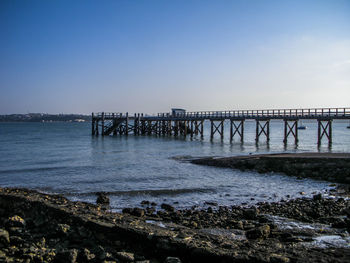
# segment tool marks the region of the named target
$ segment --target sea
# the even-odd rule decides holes
[[[119,211],[125,207],[141,206],[141,201],[146,200],[159,204],[166,203],[179,208],[204,207],[213,202],[223,206],[240,205],[252,205],[258,202],[273,202],[301,196],[310,196],[319,192],[325,192],[334,186],[328,182],[309,179],[300,179],[277,173],[260,174],[253,171],[241,171],[233,169],[202,166],[193,164],[187,161],[193,158],[212,156],[218,157],[264,153],[303,152],[350,152],[350,129],[346,129],[350,122],[333,121],[333,142],[330,148],[326,140],[317,148],[317,121],[302,121],[307,128],[299,131],[299,143],[295,147],[293,138],[290,137],[286,148],[283,143],[283,121],[272,121],[270,128],[271,138],[269,144],[262,136],[259,143],[255,144],[255,121],[245,121],[244,143],[241,143],[238,136],[231,144],[229,140],[229,123],[225,123],[225,136],[222,141],[217,134],[211,142],[209,123],[205,123],[204,138],[197,136],[192,137],[144,136],[91,136],[91,123],[48,122],[42,123],[0,123],[0,187],[24,187],[46,193],[61,194],[69,199],[95,203],[97,192],[107,192],[110,197],[112,210]]]

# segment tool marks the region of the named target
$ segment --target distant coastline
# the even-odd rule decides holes
[[[18,114],[0,115],[0,122],[86,122],[91,121],[91,116],[89,115],[75,114],[57,114],[35,113],[29,113],[27,114]]]

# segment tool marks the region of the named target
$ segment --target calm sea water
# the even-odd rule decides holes
[[[255,135],[255,123],[247,121],[245,128],[245,143],[241,144],[238,138],[231,145],[228,140],[228,129],[226,139],[215,138],[213,142],[209,142],[209,125],[206,126],[204,139],[145,136],[123,136],[91,137],[90,123],[0,123],[0,187],[25,187],[51,193],[63,194],[72,200],[82,200],[92,202],[96,200],[95,192],[105,191],[110,193],[112,207],[117,210],[127,206],[139,206],[142,200],[149,200],[158,203],[167,202],[181,208],[196,205],[203,205],[205,201],[215,201],[222,205],[253,203],[260,201],[277,201],[289,194],[291,197],[298,196],[300,191],[310,195],[316,191],[322,191],[328,188],[329,183],[307,179],[302,180],[278,174],[260,174],[253,172],[243,172],[235,170],[194,165],[183,161],[183,157],[216,156],[226,156],[252,153],[279,152],[331,151],[336,152],[350,152],[350,129],[346,129],[347,122],[333,122],[333,144],[330,150],[325,140],[321,148],[317,149],[317,123],[311,121],[303,123],[308,129],[299,131],[300,142],[297,148],[291,142],[285,149],[283,145],[283,122],[274,121],[271,125],[271,140],[268,145],[263,138],[257,147],[254,141]]]

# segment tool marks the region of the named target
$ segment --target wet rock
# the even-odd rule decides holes
[[[103,192],[99,192],[96,194],[97,196],[96,204],[98,205],[107,206],[111,205],[110,204],[110,200],[107,194]]]
[[[143,200],[143,202],[142,200],[140,204],[143,205],[148,205],[151,203],[149,201],[145,200]]]
[[[273,263],[286,263],[290,262],[290,259],[282,255],[276,254],[271,254],[270,257],[270,262]]]
[[[313,200],[318,201],[318,200],[322,200],[322,195],[320,192],[319,194],[313,195]]]
[[[24,243],[24,240],[19,236],[12,236],[11,235],[10,240],[11,245],[15,245],[16,246],[20,245]]]
[[[219,204],[217,202],[207,201],[205,201],[205,204],[208,205],[212,206],[216,206]]]
[[[55,262],[58,263],[75,263],[77,259],[78,254],[78,250],[76,249],[72,249],[68,250],[63,250],[57,253],[56,257],[55,258]]]
[[[268,237],[270,233],[270,226],[268,225],[264,225],[259,227],[246,231],[246,237],[249,239],[263,239]]]
[[[331,225],[332,227],[337,228],[346,228],[347,226],[347,224],[344,219],[340,218],[335,218],[332,224]]]
[[[132,214],[133,210],[133,208],[124,208],[122,211],[122,213],[127,214]]]
[[[156,211],[157,210],[153,207],[147,207],[146,210],[147,214],[149,214],[150,215],[155,213]]]
[[[8,231],[4,230],[5,229],[0,229],[0,248],[3,247],[7,247],[10,243],[10,239]]]
[[[130,214],[137,217],[143,217],[145,214],[145,210],[140,208],[133,208],[129,214]]]
[[[247,209],[243,211],[243,217],[246,219],[253,220],[257,218],[258,213],[258,209],[254,207],[253,208]]]
[[[117,258],[123,261],[129,262],[133,262],[135,259],[135,257],[133,253],[125,252],[117,252],[116,255]]]
[[[168,204],[164,203],[162,205],[161,203],[161,208],[165,210],[165,211],[172,212],[176,209],[172,206]]]
[[[85,262],[89,262],[95,259],[95,255],[92,253],[86,248],[85,249],[81,251],[80,255],[81,261]]]
[[[99,245],[92,250],[96,256],[96,260],[98,261],[102,261],[106,259],[107,255],[106,251],[105,251],[104,247],[103,247]]]
[[[68,231],[69,233],[70,227],[70,226],[66,224],[57,224],[56,228],[55,229],[56,233],[59,235],[63,236],[67,235]]]
[[[167,257],[164,262],[165,263],[181,263],[181,260],[179,258],[175,257]]]
[[[24,219],[17,215],[11,217],[9,217],[6,224],[9,227],[21,227],[21,228],[25,227],[26,224]]]

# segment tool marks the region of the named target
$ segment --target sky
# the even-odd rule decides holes
[[[46,113],[79,113],[88,114],[101,111],[112,112],[148,113],[167,112],[173,107],[185,108],[190,111],[211,110],[307,108],[322,107],[350,107],[350,0],[344,0],[289,0],[234,0],[230,1],[218,0],[213,1],[199,0],[103,0],[97,1],[83,0],[0,0],[0,114],[41,112]]]

